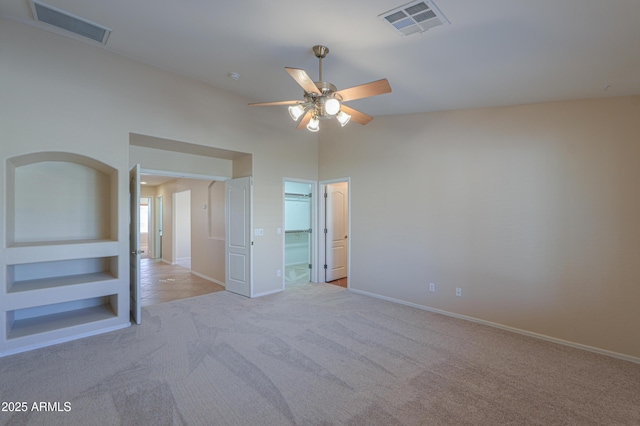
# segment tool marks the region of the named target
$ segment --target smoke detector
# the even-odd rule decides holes
[[[29,2],[33,17],[35,21],[44,23],[90,40],[96,41],[105,45],[112,30],[82,18],[73,15],[67,12],[42,3],[38,1],[30,0]]]
[[[450,25],[449,21],[439,9],[432,0],[419,0],[411,2],[379,15],[379,18],[388,24],[398,33],[402,36],[407,36],[413,34],[421,34],[432,28],[442,25]]]

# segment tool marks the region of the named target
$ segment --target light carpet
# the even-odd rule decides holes
[[[361,295],[327,284],[302,284],[273,295],[251,300],[225,291],[144,308],[141,325],[0,359],[0,394],[3,401],[28,402],[28,412],[0,412],[2,425],[445,425],[640,425],[640,365]],[[32,402],[59,402],[63,411],[31,411]],[[70,411],[64,411],[64,402],[70,402]]]

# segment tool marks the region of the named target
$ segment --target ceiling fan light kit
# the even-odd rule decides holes
[[[350,115],[342,111],[340,111],[337,115],[336,117],[339,122],[341,125],[341,127],[343,127],[350,121],[351,117]]]
[[[390,86],[387,80],[383,79],[338,91],[335,85],[322,80],[322,61],[330,51],[326,46],[316,45],[312,49],[315,55],[319,60],[319,81],[313,81],[303,69],[284,67],[291,76],[304,90],[304,100],[281,101],[249,104],[255,106],[289,105],[288,110],[289,114],[294,121],[299,121],[298,129],[305,127],[312,132],[319,132],[320,120],[330,119],[335,117],[343,128],[353,117],[355,122],[364,125],[374,118],[347,106],[343,102],[360,99],[391,92]]]
[[[301,105],[300,104],[293,106],[289,106],[288,109],[290,115],[293,120],[296,121],[306,112],[306,109]]]

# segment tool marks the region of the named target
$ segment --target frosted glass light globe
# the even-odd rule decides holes
[[[324,107],[325,111],[328,115],[334,115],[338,113],[340,109],[340,103],[337,99],[333,98],[330,98],[325,101]]]

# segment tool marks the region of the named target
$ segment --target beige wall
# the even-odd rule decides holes
[[[202,175],[231,178],[233,161],[224,159],[205,156],[188,154],[159,149],[155,149],[131,145],[129,149],[129,166],[132,167],[136,164],[140,164],[141,169],[173,173],[188,173],[194,175]],[[131,135],[130,141],[135,141],[138,135]]]
[[[350,125],[338,131],[320,134],[320,180],[351,176],[352,224],[351,286],[355,289],[640,358],[640,222],[640,96],[598,100],[554,103],[500,108],[380,117],[365,127]],[[428,292],[429,282],[436,283],[436,293]],[[455,287],[462,287],[463,297],[455,297]]]
[[[121,258],[128,258],[128,183],[130,133],[138,134],[243,152],[252,154],[251,164],[253,179],[253,226],[265,229],[265,235],[256,239],[253,248],[254,293],[258,294],[282,289],[282,279],[275,274],[283,262],[282,237],[275,231],[282,225],[282,176],[317,180],[317,135],[296,131],[286,111],[279,108],[251,108],[246,105],[251,101],[211,87],[203,83],[174,75],[111,53],[95,46],[62,37],[16,22],[0,19],[0,130],[0,199],[4,199],[5,160],[16,155],[44,150],[68,151],[96,158],[119,171],[118,227]],[[0,223],[4,223],[5,210],[0,208]]]

